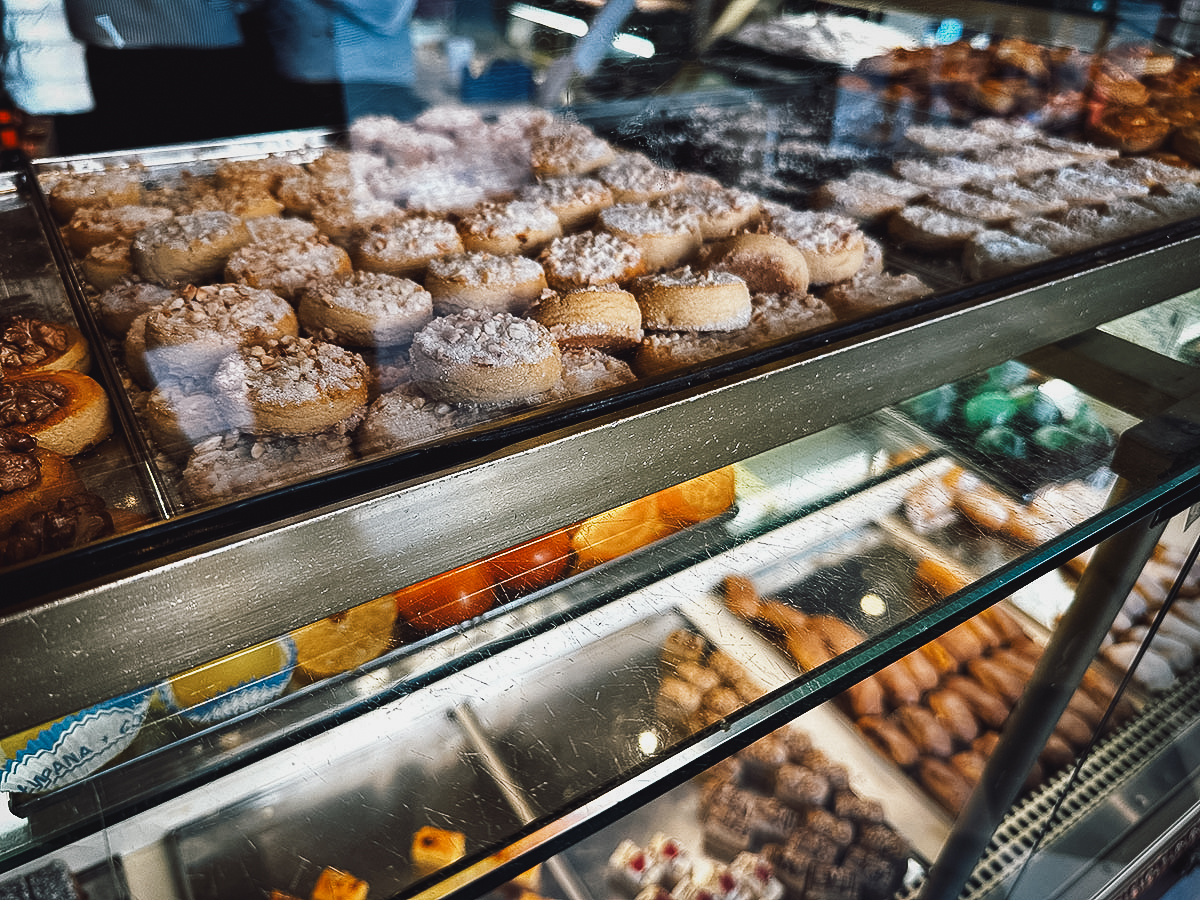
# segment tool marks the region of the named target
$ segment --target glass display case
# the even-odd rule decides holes
[[[874,54],[823,55],[787,42],[844,25],[771,18],[735,35],[730,17],[698,3],[689,58],[668,91],[633,97],[638,68],[573,72],[569,108],[436,106],[412,123],[371,119],[342,132],[307,131],[22,164],[2,184],[4,354],[4,466],[40,475],[4,495],[43,491],[0,523],[0,651],[7,689],[0,710],[0,894],[134,898],[331,897],[777,898],[1120,897],[1176,878],[1195,841],[1198,608],[1193,505],[1200,493],[1196,356],[1200,177],[1188,161],[1112,145],[1097,126],[1117,85],[1191,96],[1190,65],[1096,17],[965,18],[966,36],[923,50],[907,19],[848,26],[842,48],[895,32]],[[609,190],[608,209],[687,219],[685,248],[668,254],[615,213],[555,223],[560,233],[505,249],[470,242],[522,204],[545,207],[549,184],[574,178]],[[23,389],[59,397],[86,368],[108,411],[93,436],[53,452]],[[367,274],[400,293],[370,311],[426,304],[415,323],[357,331],[313,313],[332,289]],[[489,259],[536,261],[547,278],[534,294],[455,294],[453,264],[469,253],[477,276]],[[568,264],[621,237],[640,254],[614,281],[572,284]],[[453,234],[456,246],[385,268],[387,243],[414,226]],[[1020,94],[1006,118],[950,78],[950,62]],[[283,425],[272,406],[303,392],[269,380],[291,367],[327,392]],[[556,305],[579,295],[610,304],[598,321],[554,319]],[[605,164],[555,174],[547,167],[571,146],[607,155]],[[509,393],[514,358],[523,381],[548,356],[556,366],[550,384]],[[503,346],[475,373],[459,350],[479,336]],[[41,367],[42,357],[66,358],[78,335],[91,361]],[[520,34],[563,22],[522,8]],[[695,209],[747,216],[703,231]],[[625,303],[640,315],[632,339],[612,311]],[[1080,94],[1065,119],[1050,118],[1053,96]],[[939,71],[913,78],[914,58]]]

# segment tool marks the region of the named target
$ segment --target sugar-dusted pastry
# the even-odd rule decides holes
[[[657,165],[644,154],[632,151],[622,151],[610,162],[596,171],[595,177],[612,191],[616,203],[639,203],[651,201],[683,188],[687,180],[683,173]]]
[[[300,436],[326,431],[347,420],[359,418],[365,413],[368,397],[366,364],[358,354],[332,343],[301,337],[287,337],[247,346],[225,357],[218,366],[213,377],[215,401],[223,419],[231,428],[258,435]]]
[[[183,474],[184,487],[192,500],[202,504],[219,502],[259,492],[328,471],[343,468],[355,459],[352,441],[348,433],[336,430],[294,437],[266,437],[227,432],[209,437],[194,448],[186,463]]]
[[[632,366],[638,376],[647,377],[664,374],[678,368],[700,364],[743,348],[740,332],[655,331],[647,333],[638,347]]]
[[[633,289],[642,313],[642,323],[645,328],[664,331],[732,331],[749,325],[751,310],[750,295],[744,280],[729,272],[715,271],[695,272],[688,267],[645,277],[634,283]]]
[[[49,201],[51,209],[60,222],[68,222],[78,210],[83,208],[110,207],[140,204],[145,191],[142,183],[143,171],[134,168],[119,170],[82,173],[70,173],[61,177],[50,190]]]
[[[221,434],[227,430],[227,425],[218,409],[213,393],[206,383],[201,390],[190,386],[188,381],[159,383],[145,398],[137,408],[147,429],[160,449],[172,456],[185,456],[196,446],[213,435]]]
[[[40,447],[71,457],[94,447],[112,433],[112,421],[109,400],[103,388],[89,376],[72,370],[60,370],[0,379],[0,426],[35,437]]]
[[[976,233],[985,229],[986,224],[979,220],[958,215],[932,206],[912,205],[893,215],[888,221],[889,232],[896,241],[929,252],[937,252],[959,248]]]
[[[405,344],[433,317],[432,299],[429,293],[414,281],[394,275],[364,271],[352,271],[309,282],[299,293],[297,313],[301,327],[310,335],[354,347],[379,347]]]
[[[169,288],[146,282],[130,282],[104,290],[95,298],[94,303],[101,324],[107,333],[114,337],[123,337],[128,331],[134,319],[172,297],[173,293]]]
[[[275,243],[281,241],[301,241],[317,237],[319,229],[313,222],[301,218],[277,216],[265,216],[246,221],[246,225],[251,237],[251,243]]]
[[[199,284],[219,277],[230,255],[237,249],[250,241],[250,235],[240,218],[224,211],[215,210],[177,216],[171,220],[150,226],[137,233],[131,244],[131,258],[134,269],[144,279],[166,285]]]
[[[466,404],[453,404],[445,401],[432,399],[410,383],[405,383],[383,393],[371,403],[364,420],[354,434],[360,451],[365,455],[392,452],[451,435],[455,432],[483,422],[495,414],[482,407]]]
[[[775,341],[808,333],[835,322],[835,314],[828,303],[820,298],[800,292],[785,292],[781,293],[755,293],[751,295],[751,320],[749,326],[738,335],[739,346],[756,347]]]
[[[840,180],[828,181],[818,187],[814,195],[814,202],[817,207],[864,222],[875,221],[902,208],[909,202],[922,195],[927,189],[920,185],[882,173],[869,170],[859,170]]]
[[[86,373],[91,367],[90,346],[80,331],[72,325],[50,322],[27,316],[12,316],[0,320],[0,373],[7,377],[61,370],[72,370]]]
[[[854,221],[830,212],[790,211],[772,213],[768,227],[769,232],[785,239],[804,255],[808,268],[810,284],[819,285],[841,281],[854,275],[861,266],[865,252],[865,242],[862,232]]]
[[[345,250],[321,235],[312,238],[251,243],[234,251],[224,266],[224,280],[272,291],[292,303],[297,303],[300,291],[313,282],[351,274],[352,270],[350,258]]]
[[[691,213],[683,213],[646,204],[617,204],[601,211],[598,218],[599,228],[636,246],[640,251],[647,271],[654,272],[679,266],[690,260],[700,248],[702,240],[697,216]]]
[[[809,272],[806,256],[786,239],[777,235],[757,233],[746,233],[724,239],[708,247],[701,257],[701,265],[710,270],[728,272],[740,277],[752,293],[806,293],[809,285]]]
[[[632,294],[614,285],[585,287],[561,294],[548,290],[529,313],[531,318],[547,327],[561,348],[593,348],[614,352],[632,349],[642,338],[642,314],[638,302]]]
[[[137,232],[148,226],[165,222],[173,218],[176,213],[164,207],[138,205],[114,207],[85,207],[78,210],[64,228],[64,236],[73,253],[84,257],[92,248],[121,239],[132,239]]]
[[[562,366],[559,348],[547,329],[536,322],[507,313],[466,310],[460,313],[434,319],[414,336],[410,352],[414,381],[434,399],[463,403],[505,404],[535,400],[557,388],[562,378]]]
[[[585,126],[559,120],[548,125],[533,137],[531,148],[531,167],[535,176],[542,178],[570,175],[583,175],[593,172],[612,161],[616,154],[608,142],[597,136]]]
[[[963,248],[963,269],[971,280],[980,280],[997,277],[1054,258],[1054,252],[1044,245],[1026,239],[1006,231],[985,230],[972,235]]]
[[[141,337],[145,358],[142,368],[154,380],[203,376],[212,373],[223,358],[231,351],[253,343],[261,343],[298,334],[298,324],[292,306],[273,292],[242,285],[218,284],[199,287],[188,286],[146,314]],[[126,339],[127,359],[131,340],[137,346],[136,321]],[[130,362],[131,370],[139,364]]]
[[[467,252],[431,260],[425,279],[425,286],[432,298],[435,310],[442,315],[469,309],[476,309],[524,313],[548,285],[541,263],[520,255],[500,255],[484,252]]]
[[[449,220],[434,217],[414,216],[397,221],[380,223],[355,237],[350,243],[348,248],[355,268],[407,277],[421,277],[432,259],[443,255],[463,252],[464,248],[458,231]]]
[[[881,273],[856,276],[850,280],[833,285],[822,295],[839,318],[862,315],[905,303],[929,295],[933,290],[916,276],[908,273],[894,274]]]
[[[216,210],[223,210],[244,220],[278,216],[284,209],[283,203],[277,199],[266,185],[242,181],[229,185],[201,188],[191,193],[180,209],[180,213],[194,213]]]
[[[552,209],[558,217],[564,233],[576,231],[591,225],[601,209],[611,206],[615,202],[612,190],[594,177],[575,175],[570,175],[544,179],[522,187],[517,195],[522,199],[542,203]]]
[[[548,285],[555,290],[567,291],[591,285],[624,284],[645,273],[647,269],[642,252],[634,242],[605,232],[586,231],[556,239],[542,252],[540,258]]]
[[[131,257],[132,239],[120,239],[92,248],[79,262],[85,281],[97,290],[103,291],[134,278],[133,264]]]
[[[510,254],[535,253],[561,234],[562,228],[557,215],[550,207],[540,202],[528,200],[515,200],[506,202],[490,202],[481,204],[459,221],[459,230],[465,251],[486,252],[498,255]]]

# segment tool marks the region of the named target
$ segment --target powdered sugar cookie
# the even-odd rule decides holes
[[[611,162],[596,171],[596,178],[612,191],[616,203],[642,203],[651,201],[683,188],[686,177],[680,172],[659,166],[642,153],[625,151],[617,154]]]
[[[926,199],[927,204],[962,217],[977,220],[988,224],[1003,223],[1019,216],[1019,210],[1010,204],[993,196],[974,192],[968,189],[952,188],[931,191]]]
[[[700,248],[702,241],[697,217],[691,213],[681,213],[661,207],[654,207],[647,204],[617,204],[600,212],[598,222],[601,229],[633,244],[640,250],[647,270],[653,272],[678,266],[690,260]]]
[[[794,246],[804,255],[808,268],[810,284],[818,285],[831,283],[851,277],[861,267],[865,251],[865,244],[862,232],[854,221],[831,213],[811,211],[788,211],[784,213],[772,215],[768,227],[770,233],[782,237]]]
[[[316,237],[297,241],[289,240],[252,243],[232,252],[225,266],[225,280],[273,291],[290,302],[296,302],[300,291],[307,285],[315,281],[350,273],[352,268],[349,256],[345,250],[331,243],[322,234]]]
[[[702,238],[706,241],[718,240],[735,234],[756,221],[762,209],[761,199],[747,192],[719,187],[691,187],[697,179],[688,179],[686,186],[654,201],[654,205],[663,207],[676,213],[694,215],[698,222]]]
[[[114,337],[120,337],[126,334],[135,318],[172,297],[173,293],[170,289],[154,284],[142,282],[133,282],[105,290],[95,298],[94,303],[100,321],[105,330]]]
[[[647,269],[641,250],[632,242],[608,233],[588,231],[555,239],[542,253],[540,259],[548,285],[558,291],[567,291],[590,285],[623,284],[645,273]]]
[[[731,273],[718,271],[694,272],[688,267],[643,278],[634,283],[633,289],[642,313],[642,325],[648,329],[671,331],[733,331],[749,325],[751,308],[749,292],[744,281]]]
[[[285,337],[278,340],[244,347],[222,359],[213,376],[213,386],[217,407],[227,425],[244,433],[293,436],[323,432],[347,420],[361,417],[365,412],[368,397],[366,364],[358,354],[331,343],[300,337]]]
[[[395,222],[377,225],[351,241],[349,249],[354,266],[361,269],[408,277],[421,277],[431,259],[451,253],[462,253],[464,249],[458,231],[452,223],[444,219],[421,217],[411,217]]]
[[[831,286],[824,294],[824,299],[839,318],[849,318],[871,313],[908,302],[929,295],[933,291],[913,274],[879,274],[856,276],[848,281]]]
[[[60,178],[51,189],[48,198],[52,212],[60,222],[68,222],[80,208],[109,207],[141,204],[143,197],[142,170],[131,169],[86,173],[69,173]]]
[[[97,290],[103,291],[122,283],[134,277],[131,253],[132,239],[122,239],[91,248],[80,262],[80,267],[85,281]]]
[[[931,252],[960,248],[965,241],[986,227],[985,223],[975,219],[969,219],[931,206],[915,205],[907,207],[890,218],[888,225],[890,234],[899,242]]]
[[[171,378],[201,377],[214,371],[221,360],[233,350],[252,343],[262,343],[298,334],[298,325],[294,311],[288,303],[273,292],[243,285],[219,284],[199,287],[189,286],[149,312],[144,322],[145,368],[155,382]]]
[[[593,348],[614,352],[620,352],[635,347],[642,337],[642,320],[640,307],[633,295],[613,285],[607,286],[591,286],[561,294],[548,290],[530,312],[530,317],[547,328],[561,348]]]
[[[536,400],[555,389],[561,380],[562,370],[560,351],[549,331],[534,321],[504,313],[467,310],[453,315],[435,319],[415,335],[410,351],[414,382],[432,398],[458,403],[507,404]]]
[[[613,192],[596,178],[582,176],[562,176],[547,179],[525,186],[519,192],[520,199],[542,203],[552,209],[558,217],[563,233],[576,231],[589,226],[595,219],[601,209],[614,205]]]
[[[429,398],[412,384],[405,384],[381,394],[370,406],[362,424],[354,434],[361,454],[371,455],[396,451],[441,438],[488,420],[496,415],[496,411],[467,404],[455,404]]]
[[[204,283],[219,277],[230,254],[250,241],[250,235],[241,219],[224,211],[210,211],[177,216],[169,221],[150,226],[137,233],[131,245],[131,258],[135,271],[144,279],[165,285]]]
[[[354,461],[352,441],[348,434],[335,431],[297,437],[259,437],[233,432],[208,438],[195,448],[186,465],[183,475],[185,488],[192,499],[201,504],[212,503],[260,492],[329,471],[343,468]]]
[[[750,324],[740,337],[738,346],[757,347],[782,339],[809,333],[835,322],[834,310],[822,299],[802,292],[782,292],[778,293],[755,293],[751,299],[752,311]]]
[[[586,127],[578,124],[556,121],[532,138],[530,154],[532,170],[535,176],[542,178],[569,175],[584,175],[595,171],[612,161],[616,155],[612,147]]]
[[[251,243],[276,243],[282,241],[301,241],[317,237],[319,229],[313,222],[295,217],[267,216],[253,219],[245,223],[251,237]]]
[[[840,180],[825,182],[814,193],[814,203],[817,207],[864,222],[875,221],[900,209],[910,201],[922,195],[926,189],[920,185],[884,174],[868,170],[860,170]]]
[[[729,272],[741,278],[751,293],[807,292],[809,284],[809,272],[805,255],[784,238],[770,234],[749,233],[735,236],[712,245],[702,259],[702,264],[710,270]]]
[[[425,280],[426,287],[433,299],[435,310],[443,315],[467,309],[476,309],[524,313],[547,287],[546,276],[540,263],[525,256],[501,255],[480,252],[450,255],[430,261]]]
[[[138,410],[157,446],[172,457],[185,457],[196,446],[213,435],[220,434],[227,430],[227,426],[219,411],[212,392],[207,388],[196,390],[182,382],[167,381],[159,385],[145,397],[144,403]]]
[[[428,292],[409,279],[383,273],[356,271],[316,280],[305,286],[299,293],[298,316],[303,329],[312,336],[355,347],[391,346],[404,344],[432,318],[432,298]]]
[[[140,231],[148,226],[169,221],[175,216],[168,208],[149,206],[121,206],[117,207],[88,207],[78,210],[64,228],[64,234],[71,251],[78,256],[84,256],[94,247],[120,240],[130,240]]]
[[[499,255],[510,254],[535,253],[561,234],[562,228],[557,215],[550,207],[536,201],[515,200],[511,202],[482,204],[460,221],[459,228],[464,250],[478,252],[486,252]]]
[[[636,374],[641,377],[650,377],[664,374],[683,367],[701,364],[743,348],[740,337],[734,332],[652,332],[646,334],[635,355],[632,366]]]
[[[622,360],[593,348],[565,349],[562,354],[563,370],[563,382],[556,396],[565,399],[621,387],[632,383],[636,378],[630,366]]]
[[[985,230],[974,235],[964,246],[963,265],[965,273],[971,280],[980,280],[997,277],[1054,258],[1054,253],[1049,248],[1005,231]]]

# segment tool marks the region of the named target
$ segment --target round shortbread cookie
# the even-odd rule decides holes
[[[770,234],[749,233],[728,238],[709,247],[703,258],[703,263],[709,270],[729,272],[741,278],[752,293],[793,292],[806,293],[809,285],[809,271],[805,255],[784,238]]]
[[[463,252],[463,246],[458,231],[452,223],[444,219],[421,217],[412,217],[396,222],[377,225],[353,239],[348,247],[355,268],[408,277],[421,277],[431,259],[444,255]]]
[[[206,504],[257,493],[314,475],[343,468],[354,461],[352,442],[348,434],[324,432],[316,435],[265,438],[233,433],[212,436],[195,448],[184,469],[183,480],[189,496],[197,503]]]
[[[537,399],[555,389],[562,379],[561,353],[549,331],[534,321],[504,313],[466,310],[460,313],[435,319],[414,336],[410,352],[414,381],[432,398],[460,403],[509,404]]]
[[[769,232],[781,236],[804,254],[808,267],[810,284],[819,285],[837,282],[853,276],[861,266],[865,250],[864,236],[853,220],[831,213],[807,211],[789,211],[783,214],[771,215]]]
[[[622,360],[594,348],[576,348],[562,350],[563,382],[556,396],[566,399],[625,386],[635,381],[636,377],[628,364]]]
[[[217,406],[226,424],[244,433],[295,436],[323,432],[365,412],[368,396],[366,363],[358,354],[327,342],[291,336],[275,341],[245,347],[223,359],[212,378]]]
[[[85,281],[98,291],[107,290],[134,277],[131,255],[132,239],[122,239],[90,249],[87,254],[79,263]]]
[[[530,317],[547,328],[562,348],[593,348],[616,352],[631,349],[639,343],[643,335],[640,306],[633,295],[615,286],[591,286],[561,294],[549,290],[530,312]]]
[[[678,368],[700,364],[741,349],[741,340],[736,332],[655,332],[647,334],[639,346],[633,361],[633,371],[640,377],[649,377],[667,373]]]
[[[702,242],[698,219],[695,214],[679,212],[646,204],[618,204],[601,211],[598,218],[600,228],[635,245],[641,252],[647,271],[653,272],[676,267],[685,263],[700,249]]]
[[[300,291],[313,282],[350,273],[352,268],[348,253],[322,235],[298,241],[283,240],[276,242],[251,243],[232,252],[225,266],[225,280],[272,291],[290,302],[297,302]]]
[[[896,275],[882,273],[858,276],[848,281],[831,286],[824,294],[824,299],[840,318],[855,317],[912,301],[931,294],[933,290],[915,276],[907,273]]]
[[[273,292],[244,285],[219,284],[196,288],[189,286],[147,313],[144,325],[145,364],[141,368],[156,382],[171,378],[202,377],[213,372],[222,359],[232,351],[246,345],[263,343],[298,334],[298,324],[292,306]]]
[[[134,237],[131,247],[131,258],[135,271],[146,280],[165,285],[199,284],[219,277],[230,255],[250,241],[250,235],[241,219],[227,212],[217,210],[177,216],[172,220],[145,228]]]
[[[756,347],[775,341],[808,333],[835,322],[835,313],[824,300],[801,292],[779,293],[757,293],[752,295],[751,324],[741,335],[741,346]]]
[[[282,241],[301,241],[316,237],[320,231],[313,222],[300,218],[277,216],[266,216],[247,221],[246,226],[251,236],[251,243],[276,243]]]
[[[444,315],[467,309],[477,309],[523,314],[547,287],[546,276],[540,263],[528,257],[477,252],[452,255],[431,260],[425,278],[425,286],[432,297],[435,310]]]
[[[688,267],[639,279],[632,287],[642,312],[643,328],[666,331],[735,331],[749,324],[751,312],[750,295],[744,280],[731,273],[718,271],[694,272]]]
[[[298,315],[300,323],[309,335],[356,347],[376,347],[402,345],[410,341],[413,335],[432,318],[432,298],[428,292],[409,279],[383,273],[356,271],[318,280],[307,285],[299,294]]]
[[[522,188],[518,194],[521,199],[545,204],[558,216],[563,232],[573,232],[589,226],[595,219],[601,209],[611,206],[615,202],[612,191],[596,178],[583,176],[560,176],[533,183]]]
[[[215,398],[210,390],[191,390],[182,383],[163,382],[147,395],[139,411],[146,426],[159,448],[173,457],[186,456],[195,446],[214,435],[224,433],[228,427],[218,409]]]
[[[493,253],[497,255],[535,253],[562,234],[562,227],[556,214],[550,207],[540,202],[525,200],[515,200],[507,202],[490,202],[481,204],[471,213],[462,218],[458,227],[466,251]]]
[[[567,291],[591,285],[622,284],[647,272],[641,250],[632,242],[608,233],[588,231],[555,239],[540,256],[547,283],[556,290]]]

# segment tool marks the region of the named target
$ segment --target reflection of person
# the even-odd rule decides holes
[[[61,151],[81,153],[232,136],[261,131],[259,115],[265,104],[263,75],[270,76],[269,64],[245,46],[235,0],[64,0],[73,35],[86,44],[88,70],[95,99],[95,110],[84,115],[68,117],[56,123]]]
[[[367,114],[389,114],[401,118],[413,118],[424,106],[412,89],[416,76],[409,26],[416,1],[382,2],[378,0],[267,0],[264,12],[268,37],[273,45],[278,69],[285,78],[318,91],[334,86],[341,98],[344,123]]]
[[[16,106],[27,113],[42,115],[81,113],[91,109],[93,103],[88,81],[82,46],[73,37],[68,27],[62,0],[8,0],[4,5],[4,31],[6,39],[3,83]]]

